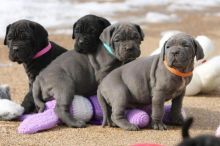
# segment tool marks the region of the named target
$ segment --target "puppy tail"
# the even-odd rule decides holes
[[[187,119],[186,119],[184,123],[183,122],[182,131],[182,135],[183,139],[190,138],[189,131],[190,128],[193,122],[193,118],[191,117]]]
[[[99,102],[103,113],[103,117],[102,126],[103,127],[107,125],[107,120],[108,110],[107,103],[102,94],[101,93],[100,89],[98,87],[97,94],[98,100]]]

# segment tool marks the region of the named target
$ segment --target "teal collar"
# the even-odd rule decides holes
[[[105,43],[103,43],[104,46],[107,51],[113,56],[115,56],[115,54],[113,52],[111,47]]]

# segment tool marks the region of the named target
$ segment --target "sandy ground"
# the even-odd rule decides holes
[[[86,128],[80,129],[69,128],[65,126],[59,126],[51,130],[31,135],[21,135],[16,132],[19,122],[16,121],[12,122],[8,122],[0,121],[0,146],[11,145],[15,146],[20,145],[24,146],[47,145],[59,146],[61,145],[84,146],[88,145],[93,146],[124,146],[139,143],[156,143],[163,144],[167,146],[174,146],[181,140],[180,129],[179,127],[167,127],[170,129],[166,131],[158,131],[147,129],[135,132],[130,132],[117,128],[102,128],[98,126],[94,126],[90,125]],[[153,50],[158,47],[158,43],[160,39],[160,32],[167,30],[174,30],[176,29],[184,31],[193,35],[194,36],[204,34],[210,37],[214,42],[217,49],[215,54],[220,54],[220,32],[219,25],[220,21],[219,17],[211,16],[205,16],[203,12],[192,13],[188,12],[180,13],[183,19],[181,23],[161,24],[149,24],[143,26],[146,36],[144,41],[141,46],[142,50],[142,56],[146,56]],[[195,122],[191,130],[193,136],[206,133],[213,134],[220,122],[220,90],[212,92],[211,94],[201,94],[195,97],[185,97],[183,105],[187,115],[195,117]],[[11,86],[12,99],[20,104],[27,90],[27,84],[28,82],[22,66],[15,63],[13,63],[8,67],[0,68],[0,84],[7,84]],[[63,35],[51,35],[50,39],[67,48],[73,48],[73,43],[71,36]],[[7,48],[3,46],[3,40],[1,40],[0,51],[0,61],[4,63],[10,63],[7,56],[8,52]]]

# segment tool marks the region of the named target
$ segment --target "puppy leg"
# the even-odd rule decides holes
[[[24,114],[28,114],[34,112],[36,107],[35,106],[35,105],[32,93],[32,89],[30,89],[28,93],[25,95],[24,100],[23,100],[21,105],[24,107]]]
[[[40,84],[38,81],[39,80],[36,80],[33,85],[33,94],[34,102],[37,107],[38,109],[39,107],[38,112],[43,112],[45,108],[45,104],[42,99],[42,92]]]
[[[97,94],[98,100],[100,104],[103,114],[103,118],[102,127],[103,127],[107,124],[111,127],[113,122],[112,122],[110,117],[111,113],[111,111],[110,111],[108,106],[105,100],[105,99],[101,93],[100,88],[100,86],[97,91]]]
[[[161,92],[156,92],[153,97],[152,100],[152,118],[151,125],[153,129],[158,130],[165,130],[167,129],[166,125],[162,122],[162,120],[164,113],[164,98],[162,97],[166,96]]]
[[[60,84],[63,85],[63,88],[56,89],[53,91],[56,91],[54,95],[54,97],[56,100],[56,104],[55,111],[60,120],[65,123],[67,126],[72,127],[81,128],[86,126],[86,123],[82,121],[76,120],[72,115],[70,112],[70,106],[74,97],[74,90],[73,86],[70,85],[69,86],[67,82],[64,86],[64,84]]]
[[[181,110],[182,110],[182,103],[185,92],[185,90],[182,94],[176,97],[172,100],[171,113],[171,123],[169,124],[175,125],[179,125],[181,126],[183,124],[184,120]]]
[[[124,87],[123,86],[121,87],[117,87],[117,94],[115,94],[113,95],[115,96],[110,98],[114,98],[112,104],[112,117],[111,117],[113,122],[118,126],[126,130],[133,131],[139,130],[139,129],[136,125],[129,123],[129,122],[125,116],[125,111],[127,107],[128,103],[128,98],[132,95],[130,95],[128,90]]]

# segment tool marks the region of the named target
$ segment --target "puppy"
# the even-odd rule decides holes
[[[95,41],[98,42],[98,46],[96,50],[95,50],[88,46],[89,47],[84,47],[78,48],[79,53],[80,52],[88,55],[91,63],[94,69],[95,69],[95,73],[97,81],[99,82],[110,72],[114,69],[122,65],[135,59],[140,56],[140,45],[144,38],[144,34],[142,30],[139,25],[134,24],[130,23],[116,23],[116,24],[106,27],[100,36],[100,40]]]
[[[32,94],[32,85],[35,78],[43,68],[44,68],[53,60],[58,56],[67,51],[66,50],[66,49],[54,43],[55,42],[48,41],[48,34],[44,27],[37,23],[32,21],[26,20],[19,20],[7,26],[5,38],[4,43],[4,45],[7,45],[9,49],[9,59],[14,62],[16,62],[20,64],[23,64],[24,68],[29,80],[29,90],[24,99],[22,103],[22,105],[25,109],[25,113],[29,113],[34,111],[35,107]]]
[[[127,130],[139,130],[134,124],[130,124],[124,116],[124,113],[127,108],[140,108],[140,107],[152,104],[152,122],[151,122],[153,129],[159,130],[163,130],[167,129],[162,120],[164,112],[164,102],[171,99],[172,100],[171,115],[172,115],[171,124],[180,125],[183,121],[183,117],[181,113],[182,103],[186,86],[191,81],[192,76],[194,56],[197,60],[204,57],[203,50],[196,40],[187,34],[182,33],[172,36],[165,44],[160,55],[158,55],[137,59],[114,70],[105,77],[99,86],[98,91],[98,98],[102,108],[104,117],[103,126],[107,124],[110,125],[115,124],[120,127]]]
[[[104,25],[108,24],[106,19],[95,16],[88,15],[80,19],[82,20],[76,21],[80,24],[74,24],[74,29],[78,29],[82,31],[74,31],[74,35],[73,35],[76,40],[76,52],[73,51],[66,53],[55,60],[50,66],[40,73],[35,82],[33,90],[35,103],[39,108],[41,112],[44,108],[44,102],[50,99],[50,97],[54,97],[57,101],[55,111],[59,118],[66,124],[70,127],[84,127],[85,123],[77,120],[72,117],[69,112],[69,107],[71,102],[75,94],[86,96],[94,95],[96,92],[98,84],[95,75],[96,68],[94,64],[91,64],[93,60],[101,66],[97,69],[102,69],[101,67],[105,67],[107,61],[109,66],[113,66],[115,64],[110,64],[116,59],[103,48],[101,48],[105,51],[93,51],[95,50],[99,50],[100,48],[101,41],[97,41],[98,43],[97,48],[89,50],[91,47],[87,45],[86,40],[84,45],[78,44],[80,40],[80,36],[87,35],[83,32],[87,30],[92,30],[92,28],[104,28],[103,24]],[[99,57],[95,58],[89,57],[91,52],[96,52],[94,53]],[[121,58],[120,65],[122,64],[121,62],[127,61],[127,58]],[[118,52],[120,57],[125,52]],[[87,28],[86,30],[80,29],[80,27]],[[78,52],[85,53],[80,56]],[[104,30],[101,36],[106,33]],[[99,39],[98,34],[95,40]],[[99,30],[97,31],[101,33],[103,31]],[[103,54],[97,54],[101,52]],[[93,42],[89,40],[88,42]],[[105,21],[101,23],[101,21]],[[91,58],[93,59],[91,62]],[[88,19],[86,18],[91,17]]]
[[[177,145],[180,146],[219,146],[220,144],[220,138],[218,138],[214,136],[208,135],[204,135],[198,136],[194,138],[191,138],[188,131],[189,131],[190,126],[192,125],[193,120],[194,119],[190,118],[188,119],[184,122],[184,123],[182,127],[182,133],[183,141],[179,144]]]

